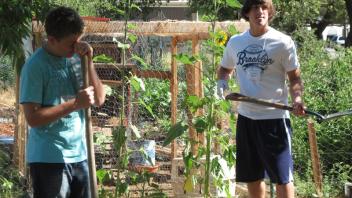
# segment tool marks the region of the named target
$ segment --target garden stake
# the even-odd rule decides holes
[[[90,192],[92,198],[98,198],[97,183],[96,177],[95,160],[94,146],[93,141],[93,137],[91,125],[91,110],[90,108],[86,108],[84,114],[85,112],[85,125],[86,137],[87,153],[89,169]],[[89,66],[88,62],[88,58],[86,55],[81,57],[81,68],[83,76],[83,85],[86,89],[89,85],[89,77],[88,72]]]
[[[270,102],[266,100],[254,98],[237,93],[231,93],[225,97],[225,99],[230,100],[236,101],[240,101],[252,103],[265,106],[272,107],[279,109],[287,110],[289,111],[293,111],[293,107],[291,106],[285,105],[280,103]],[[352,115],[352,109],[345,111],[326,115],[322,115],[316,112],[306,109],[305,108],[305,113],[315,116],[317,119],[318,123],[329,120],[348,115]]]
[[[309,118],[308,122],[309,140],[310,149],[311,153],[312,164],[314,181],[317,193],[319,198],[323,197],[322,190],[322,175],[321,171],[320,162],[318,151],[317,141],[316,136],[316,131],[314,127],[314,123]]]

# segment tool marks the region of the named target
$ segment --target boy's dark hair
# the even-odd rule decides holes
[[[246,0],[241,10],[241,13],[242,17],[248,21],[249,19],[246,15],[249,13],[252,7],[252,6],[259,5],[266,5],[268,7],[269,13],[269,22],[272,19],[276,12],[274,6],[272,2],[272,0]]]
[[[71,8],[61,6],[54,9],[49,12],[46,18],[45,23],[45,30],[47,34],[48,35],[52,36],[59,40],[65,37],[75,34],[79,34],[83,33],[84,26],[84,22],[83,21],[77,12]]]

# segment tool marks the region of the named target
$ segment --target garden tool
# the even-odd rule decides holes
[[[225,97],[225,99],[235,101],[239,101],[252,103],[265,106],[272,107],[279,109],[287,110],[289,111],[293,111],[293,107],[279,103],[271,102],[266,100],[260,99],[255,98],[243,95],[239,93],[231,93]],[[346,111],[334,113],[326,115],[323,115],[319,113],[312,111],[308,109],[304,109],[305,113],[316,117],[317,121],[320,123],[324,121],[325,121],[337,118],[342,116],[351,115],[352,113],[352,109]]]

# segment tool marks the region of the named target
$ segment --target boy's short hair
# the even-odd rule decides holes
[[[272,0],[246,0],[241,10],[241,13],[242,17],[248,21],[249,19],[246,15],[249,13],[252,7],[252,6],[257,5],[261,5],[265,4],[268,8],[269,12],[269,22],[274,17],[276,10],[275,12],[275,8],[272,2]]]
[[[84,29],[84,23],[80,16],[79,15],[74,9],[62,6],[60,6],[50,11],[46,17],[45,24],[45,30],[47,34],[48,35],[52,36],[59,40],[65,37],[75,34],[82,34]]]

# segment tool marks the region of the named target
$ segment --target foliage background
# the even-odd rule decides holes
[[[351,108],[352,84],[352,54],[351,49],[345,49],[338,46],[333,46],[316,39],[316,34],[305,29],[306,24],[317,24],[322,21],[334,22],[343,20],[344,12],[343,0],[333,1],[326,0],[322,1],[315,0],[305,1],[284,1],[274,0],[277,6],[278,15],[273,22],[273,26],[292,35],[298,47],[303,79],[305,83],[305,103],[311,109],[326,114]],[[38,19],[42,19],[50,7],[57,5],[66,5],[76,8],[82,15],[111,17],[117,19],[115,1],[109,0],[96,1],[80,0],[54,0],[50,1],[34,0],[30,11],[28,5],[19,0],[2,0],[0,8],[0,39],[2,43],[0,53],[0,89],[7,88],[13,88],[15,75],[12,59],[21,47],[19,38],[28,33],[26,24],[31,16],[35,15]],[[337,197],[343,193],[343,184],[347,181],[351,182],[352,147],[351,140],[352,120],[349,116],[340,119],[316,125],[320,157],[322,164],[325,197]],[[295,181],[299,197],[311,197],[315,192],[312,180],[312,174],[308,140],[307,124],[305,119],[293,117],[293,126],[294,130],[293,147],[295,162]],[[167,107],[169,98],[166,91],[168,85],[162,82],[157,86],[152,82],[146,82],[154,85],[155,90],[149,90],[143,97],[153,108],[153,112],[160,112]],[[4,168],[0,168],[0,178],[9,178],[13,182],[19,184],[18,179],[13,177],[13,172],[8,171]],[[219,16],[224,19],[231,19],[239,17],[225,7]],[[13,27],[20,27],[21,34],[13,33]],[[332,47],[336,52],[332,54],[326,51],[326,47]],[[10,54],[3,50],[8,47],[14,49]],[[320,14],[325,11],[329,13],[320,18]],[[14,8],[6,10],[5,5],[10,5]],[[200,1],[194,1],[193,7],[196,7]],[[6,184],[5,180],[1,180],[0,185]],[[150,5],[158,1],[149,1]],[[8,157],[1,157],[1,159],[8,159]],[[15,18],[10,14],[15,14]]]

